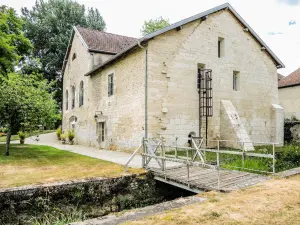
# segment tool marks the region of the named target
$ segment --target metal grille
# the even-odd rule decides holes
[[[208,133],[207,131],[208,129],[208,117],[212,117],[213,115],[213,108],[212,87],[212,70],[210,69],[202,69],[198,68],[198,79],[197,86],[199,94],[199,135],[201,138],[205,138],[205,142],[207,146]]]
[[[212,117],[213,115],[213,108],[212,89],[212,70],[208,69],[198,69],[198,82],[197,87],[199,92],[200,98],[200,115],[206,117]]]

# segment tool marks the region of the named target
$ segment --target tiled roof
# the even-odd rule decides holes
[[[105,32],[82,27],[76,26],[76,28],[82,37],[84,41],[87,45],[89,50],[94,51],[112,53],[116,54],[117,53],[131,45],[133,43],[137,41],[137,39],[135,38],[119,35]]]
[[[261,46],[270,56],[274,61],[277,68],[285,68],[284,64],[280,60],[263,41],[246,22],[233,8],[229,3],[225,3],[216,7],[188,18],[182,20],[164,28],[149,34],[138,40],[137,39],[135,44],[134,41],[132,44],[101,64],[93,68],[92,70],[85,74],[85,76],[91,75],[98,70],[114,62],[120,58],[124,55],[129,53],[133,49],[138,47],[142,47],[142,43],[143,44],[159,35],[167,32],[173,29],[179,29],[180,30],[182,26],[186,24],[196,20],[201,19],[201,21],[206,19],[208,15],[212,14],[219,11],[228,9],[239,21],[245,30],[247,30],[253,37],[255,39],[259,42]]]
[[[285,77],[280,80],[278,86],[280,87],[278,88],[284,87],[300,85],[300,68],[296,70],[289,75]]]
[[[278,81],[285,77],[286,76],[280,75],[282,74],[277,73],[278,79]]]

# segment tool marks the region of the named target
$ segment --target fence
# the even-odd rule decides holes
[[[157,164],[162,171],[166,170],[166,162],[175,162],[187,165],[187,167],[191,166],[202,166],[216,169],[221,167],[229,169],[231,168],[248,171],[263,173],[275,174],[276,170],[275,147],[277,143],[261,142],[246,142],[227,140],[215,140],[209,142],[215,142],[215,147],[203,147],[204,139],[194,137],[186,140],[190,143],[190,147],[166,145],[164,139],[144,139],[142,158],[142,166],[145,168],[149,167],[149,163],[153,158],[157,163]],[[244,147],[240,149],[233,149],[221,147],[225,142],[228,146],[229,142],[234,142],[244,146],[248,144],[254,144],[267,146],[271,153],[263,153],[255,151],[246,151]],[[260,158],[262,160],[256,160]]]

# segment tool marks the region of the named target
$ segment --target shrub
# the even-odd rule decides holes
[[[26,134],[24,132],[20,131],[19,130],[18,135],[20,139],[20,144],[24,144],[25,142]]]
[[[65,144],[68,136],[67,134],[61,134],[60,137],[63,144]]]
[[[298,145],[287,145],[280,151],[276,152],[276,168],[277,172],[286,170],[298,167],[300,167],[300,146]]]
[[[62,130],[60,127],[56,130],[56,133],[58,140],[61,140]]]
[[[295,117],[290,118],[292,119],[285,119],[284,124],[284,139],[285,143],[292,143],[294,141],[293,138],[292,130],[291,129],[295,126],[299,124],[300,124],[300,120],[299,120]]]
[[[74,131],[70,130],[68,132],[68,139],[71,144],[73,144],[74,138],[75,138],[75,134]]]
[[[3,133],[7,134],[8,130],[8,128],[4,127],[3,129]]]

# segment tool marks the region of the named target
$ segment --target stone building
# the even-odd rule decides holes
[[[286,118],[297,117],[295,118],[300,119],[300,68],[293,72],[289,75],[281,79],[280,80],[278,84],[279,92],[279,100],[284,109],[284,113]]]
[[[285,66],[233,8],[227,3],[178,22],[139,39],[132,38],[78,27],[74,27],[65,59],[63,69],[64,102],[63,107],[63,130],[74,129],[76,133],[76,143],[110,149],[131,149],[139,145],[143,137],[163,137],[172,145],[178,137],[180,144],[186,144],[188,137],[192,135],[203,137],[210,141],[223,139],[252,142],[247,148],[251,150],[254,142],[283,142],[283,110],[278,104],[278,90],[277,69]]]

